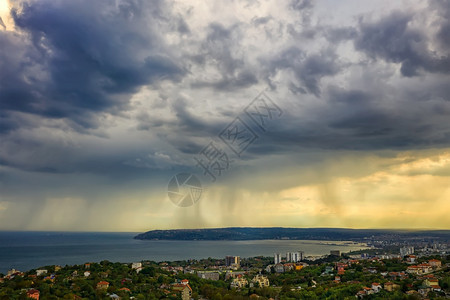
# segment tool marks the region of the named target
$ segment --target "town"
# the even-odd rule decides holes
[[[0,299],[189,299],[357,299],[444,299],[450,297],[450,257],[447,244],[434,243],[418,248],[406,246],[397,249],[397,253],[375,248],[346,253],[335,250],[324,256],[304,256],[304,252],[294,250],[285,254],[274,253],[273,257],[263,257],[241,258],[237,256],[228,256],[223,259],[208,259],[167,262],[158,262],[146,261],[130,263],[115,263],[107,261],[70,266],[48,266],[24,272],[12,269],[5,274],[0,274]]]

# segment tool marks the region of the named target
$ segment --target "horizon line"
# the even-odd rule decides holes
[[[63,233],[67,232],[68,233],[143,233],[151,231],[159,231],[182,230],[202,230],[225,229],[247,228],[258,229],[268,229],[272,228],[293,229],[330,229],[343,230],[341,229],[350,230],[374,230],[397,231],[450,231],[450,228],[375,228],[362,228],[340,227],[294,227],[272,226],[228,226],[226,227],[214,227],[192,228],[182,228],[160,229],[149,229],[141,231],[124,231],[102,230],[61,230],[41,229],[37,230],[29,229],[0,229],[0,232],[46,232],[51,233],[55,232]]]

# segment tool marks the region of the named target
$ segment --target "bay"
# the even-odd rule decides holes
[[[368,248],[365,244],[339,241],[291,240],[260,240],[238,241],[178,241],[156,240],[136,240],[132,238],[138,233],[84,232],[0,232],[0,273],[4,273],[13,268],[24,271],[48,265],[67,265],[82,264],[86,262],[99,262],[103,260],[128,263],[144,260],[161,261],[169,261],[208,258],[223,258],[227,255],[235,255],[243,257],[272,256],[275,252],[284,254],[289,251],[304,251],[305,255],[320,255],[329,254],[330,250],[339,250],[343,252]]]

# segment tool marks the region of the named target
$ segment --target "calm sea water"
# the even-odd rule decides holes
[[[276,252],[284,253],[288,251],[304,251],[306,255],[321,255],[328,254],[330,250],[352,251],[367,248],[364,244],[351,244],[344,242],[288,240],[219,241],[166,241],[134,240],[133,237],[138,233],[88,233],[58,232],[0,232],[0,272],[4,273],[13,268],[23,271],[48,265],[69,265],[106,260],[114,262],[131,262],[144,260],[161,261],[208,258],[222,258],[227,255],[237,255],[242,257],[265,256],[271,256]]]

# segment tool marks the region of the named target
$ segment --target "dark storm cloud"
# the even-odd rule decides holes
[[[13,13],[15,24],[26,35],[0,31],[1,95],[0,132],[7,133],[22,126],[39,127],[39,121],[17,117],[22,112],[57,119],[62,118],[69,129],[84,133],[91,128],[106,126],[98,115],[104,112],[119,114],[128,107],[130,97],[142,86],[168,78],[183,87],[171,85],[171,97],[164,96],[159,108],[156,104],[135,114],[135,128],[143,134],[152,133],[171,150],[187,154],[196,154],[211,137],[215,137],[235,116],[235,112],[214,114],[197,113],[196,92],[213,91],[226,100],[226,93],[257,87],[258,82],[268,82],[274,96],[286,86],[289,91],[279,104],[295,99],[293,107],[284,107],[284,118],[248,150],[248,154],[295,153],[301,147],[324,149],[373,149],[417,147],[446,145],[449,141],[444,119],[448,114],[448,85],[433,78],[419,86],[392,86],[386,82],[397,77],[391,73],[381,74],[377,68],[379,60],[401,65],[403,76],[413,76],[423,71],[445,77],[447,56],[437,56],[429,50],[430,43],[447,43],[445,32],[449,15],[442,9],[435,36],[410,24],[415,16],[404,12],[390,13],[373,22],[363,18],[353,26],[340,27],[311,23],[310,17],[314,10],[312,1],[289,1],[286,6],[295,19],[280,20],[275,15],[250,17],[246,24],[236,21],[220,24],[220,20],[204,24],[201,30],[170,10],[163,2],[122,1],[118,6],[108,2],[64,2],[38,1],[29,3]],[[0,152],[2,164],[25,170],[60,172],[128,173],[133,164],[122,163],[146,154],[138,145],[122,150],[107,150],[103,157],[85,150],[67,149],[55,140],[39,141],[39,137],[19,135],[5,143],[8,151]],[[343,41],[353,41],[356,55],[366,54],[374,59],[370,62],[350,62],[337,50]],[[351,68],[362,65],[369,82],[355,83],[346,77]],[[267,38],[267,44],[245,44],[253,38],[247,31],[260,33]],[[184,47],[170,48],[166,34],[172,32]],[[295,107],[303,102],[302,97],[318,102],[317,106]],[[167,87],[155,86],[160,95]],[[189,93],[193,98],[182,98],[180,93]],[[373,86],[372,81],[379,81],[382,87]],[[226,106],[216,101],[217,107]],[[213,73],[214,77],[202,76]]]
[[[430,37],[425,33],[418,29],[411,26],[414,15],[403,12],[395,12],[375,22],[366,22],[363,18],[360,22],[359,27],[359,33],[354,43],[357,50],[363,51],[371,57],[375,59],[379,58],[391,62],[401,64],[401,75],[409,77],[418,75],[421,70],[433,73],[450,73],[450,54],[447,47],[443,55],[438,55],[429,50]]]
[[[9,32],[0,32],[1,45],[0,60],[2,67],[0,74],[0,103],[2,110],[26,112],[52,118],[67,118],[85,128],[98,126],[91,119],[91,114],[99,112],[114,112],[125,108],[130,95],[143,85],[162,79],[178,80],[184,72],[182,67],[171,55],[158,31],[157,23],[169,17],[170,11],[160,2],[123,1],[116,7],[114,2],[100,1],[78,1],[74,2],[35,1],[22,3],[19,8],[11,11],[16,27],[27,35],[20,35]]]
[[[301,104],[301,99],[305,95],[299,95],[299,106],[284,107],[282,99],[277,99],[276,90],[270,93],[272,99],[280,105],[284,112],[281,118],[272,122],[270,130],[266,132],[247,150],[246,157],[250,158],[261,155],[302,153],[306,149],[375,151],[389,149],[396,150],[406,150],[449,147],[450,143],[450,113],[449,88],[446,79],[442,78],[429,82],[419,82],[401,88],[387,84],[379,85],[368,82],[364,85],[351,88],[345,88],[334,85],[327,85],[323,90],[320,103],[307,106]],[[375,71],[373,76],[377,76]]]
[[[342,64],[339,60],[338,57],[331,48],[321,50],[315,53],[308,54],[304,51],[298,48],[293,46],[281,52],[267,62],[269,74],[273,75],[280,70],[288,70],[292,72],[296,81],[291,81],[290,86],[291,90],[295,93],[309,93],[313,94],[317,97],[320,97],[321,92],[320,81],[323,77],[337,74],[342,69]]]
[[[0,31],[0,135],[0,165],[24,171],[61,174],[70,173],[92,173],[130,179],[142,176],[150,176],[148,172],[140,171],[124,163],[130,159],[147,155],[149,149],[145,147],[123,149],[118,142],[111,147],[107,134],[101,132],[103,126],[109,126],[102,119],[102,113],[119,114],[128,108],[129,99],[141,86],[164,80],[179,81],[185,72],[184,67],[166,44],[162,31],[172,31],[170,21],[171,9],[161,2],[127,1],[114,2],[98,1],[92,3],[87,1],[68,2],[60,1],[31,1],[15,5],[12,15],[17,31]],[[77,140],[81,137],[75,134],[71,138],[73,132],[95,135],[98,145],[80,147]],[[172,30],[187,32],[189,28],[178,15],[179,25]],[[100,132],[91,132],[91,128],[100,128]]]

